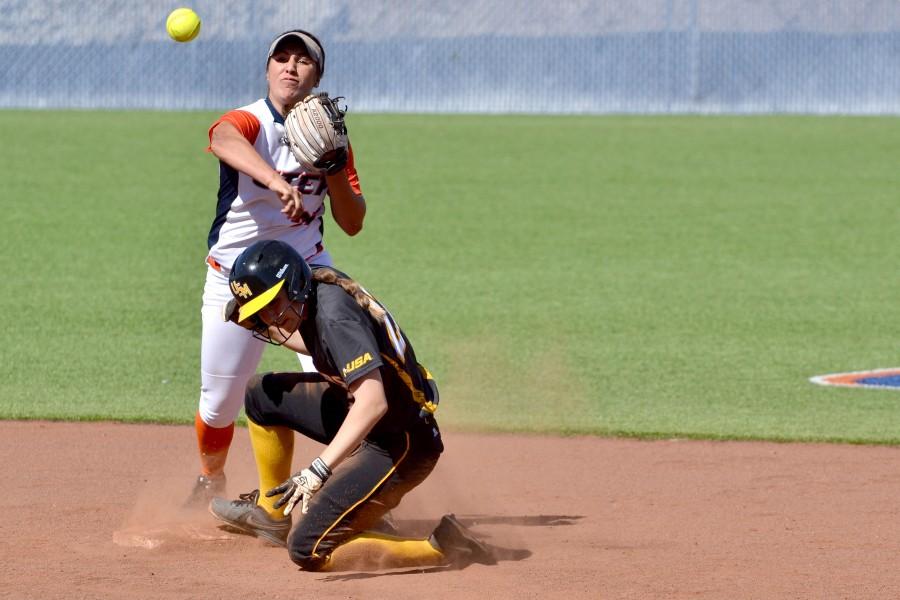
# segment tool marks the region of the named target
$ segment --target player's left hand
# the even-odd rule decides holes
[[[349,158],[347,150],[344,146],[327,152],[320,158],[316,161],[315,166],[324,170],[327,175],[334,175],[344,170]]]
[[[325,91],[308,96],[294,106],[285,117],[284,125],[289,147],[296,160],[307,172],[333,175],[344,169],[347,163],[349,142],[345,120],[346,108],[339,108],[338,103],[343,97],[331,98]]]
[[[280,494],[283,496],[273,505],[276,509],[284,506],[284,515],[288,516],[299,501],[301,505],[301,514],[307,514],[310,499],[319,490],[332,472],[321,459],[317,458],[310,466],[293,475],[280,485],[266,492],[266,497],[272,497]]]

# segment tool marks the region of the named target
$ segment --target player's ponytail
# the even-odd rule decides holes
[[[343,276],[331,268],[325,267],[320,267],[313,270],[313,279],[320,282],[337,285],[341,287],[345,292],[352,296],[360,307],[367,312],[379,323],[383,323],[386,314],[384,308],[367,292],[355,281],[347,277]]]

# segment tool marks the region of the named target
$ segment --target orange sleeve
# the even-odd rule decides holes
[[[356,172],[354,157],[352,146],[348,142],[348,160],[345,169],[351,187],[356,194],[362,194],[361,187],[357,171]]]
[[[251,113],[241,110],[233,110],[221,116],[209,129],[208,134],[211,143],[213,131],[219,124],[226,121],[235,126],[240,133],[253,145],[260,131],[260,123],[257,117]],[[210,153],[211,149],[209,145],[205,150]]]

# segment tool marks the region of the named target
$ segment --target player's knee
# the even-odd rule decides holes
[[[227,426],[234,422],[240,411],[245,390],[246,378],[235,376],[222,376],[201,372],[201,384],[199,405],[198,409],[203,422],[212,427],[219,428]]]
[[[210,402],[204,402],[202,398],[198,408],[198,412],[204,424],[214,428],[223,428],[233,423],[236,415],[232,415],[230,411],[223,410],[223,407],[214,404]]]
[[[262,419],[262,401],[266,396],[263,387],[263,375],[259,374],[255,374],[249,380],[246,387],[245,400],[245,411],[247,418],[259,424]]]
[[[287,546],[290,559],[304,571],[321,571],[327,562],[327,556],[321,556],[321,542],[322,532],[316,529],[305,527],[302,518],[300,523],[290,532],[287,542]]]
[[[312,548],[300,544],[290,543],[289,539],[288,550],[290,559],[303,570],[308,571],[318,571],[322,569],[328,558],[318,556],[312,553]]]

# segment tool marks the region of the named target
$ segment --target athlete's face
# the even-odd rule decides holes
[[[318,83],[319,77],[317,64],[308,54],[305,46],[297,40],[289,39],[278,47],[269,60],[267,66],[267,78],[270,98],[275,105],[285,113],[295,104],[307,96]]]
[[[285,290],[281,290],[271,302],[259,311],[259,316],[267,325],[277,327],[286,337],[296,331],[305,316],[305,305],[295,301],[290,301]]]

